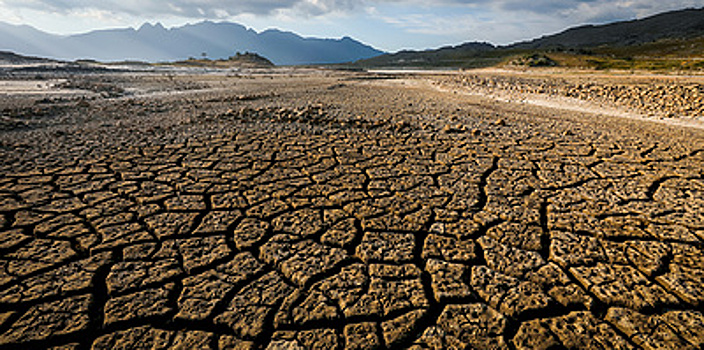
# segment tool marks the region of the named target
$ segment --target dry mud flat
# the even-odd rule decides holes
[[[610,349],[701,348],[704,344],[704,133],[700,130],[497,102],[477,97],[450,94],[386,77],[336,73],[300,75],[214,76],[94,76],[70,87],[106,85],[124,93],[80,98],[19,96],[6,99],[3,113],[25,123],[7,124],[0,133],[2,164],[0,180],[0,348],[107,349],[117,348],[308,349],[359,349],[392,348],[432,349],[487,348],[497,349],[596,348]]]

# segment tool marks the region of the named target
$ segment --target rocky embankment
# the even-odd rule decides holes
[[[673,79],[654,79],[630,80],[624,79],[618,82],[590,77],[560,79],[552,77],[527,77],[511,75],[495,75],[463,74],[439,79],[440,86],[454,88],[459,86],[471,92],[490,95],[507,95],[514,98],[521,99],[531,95],[544,95],[555,97],[571,98],[596,104],[602,106],[614,107],[650,117],[680,118],[704,120],[704,84],[687,81],[680,81]]]

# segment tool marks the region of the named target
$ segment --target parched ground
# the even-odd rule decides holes
[[[704,345],[704,130],[510,103],[434,89],[418,79],[347,73],[293,71],[273,74],[235,75],[89,75],[55,83],[71,94],[58,94],[45,86],[42,95],[0,95],[0,348],[105,349],[373,349],[395,348],[430,349],[592,349],[697,349]]]

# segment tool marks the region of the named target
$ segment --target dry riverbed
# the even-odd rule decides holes
[[[0,87],[35,79],[31,89],[0,94],[0,348],[106,349],[119,348],[301,349],[468,348],[524,349],[569,348],[702,348],[704,335],[704,130],[619,117],[587,107],[580,111],[521,102],[525,94],[571,98],[638,115],[651,111],[618,94],[580,89],[570,96],[571,77],[557,83],[493,72],[411,76],[289,69],[240,73],[187,74],[182,72],[110,73],[4,79]],[[662,114],[696,109],[701,100],[684,98],[671,110],[663,101]],[[616,91],[631,91],[631,78],[609,78]],[[517,86],[552,89],[556,92],[522,91]],[[697,122],[697,113],[674,117]],[[66,79],[51,88],[47,79]],[[589,78],[597,86],[606,86],[600,78]]]

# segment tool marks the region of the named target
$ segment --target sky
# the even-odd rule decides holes
[[[237,22],[258,31],[274,28],[294,32],[307,37],[339,38],[349,36],[382,50],[394,52],[404,49],[429,49],[475,41],[487,42],[502,45],[555,33],[577,25],[606,23],[615,21],[636,19],[671,10],[704,7],[704,0],[442,0],[431,2],[419,0],[181,0],[173,1],[151,0],[0,0],[0,21],[13,24],[25,24],[55,34],[74,34],[99,29],[137,27],[146,22],[153,23],[160,22],[168,28],[204,20]]]

